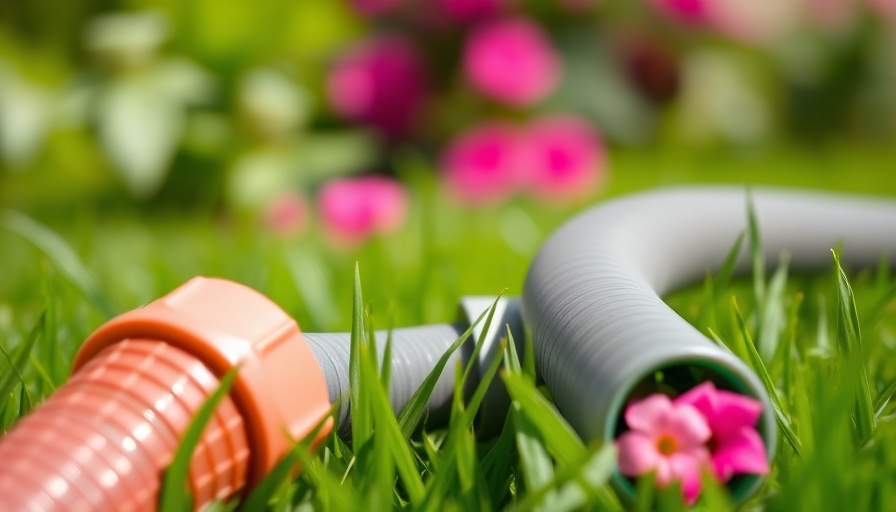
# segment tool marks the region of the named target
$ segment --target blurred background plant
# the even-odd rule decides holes
[[[59,5],[49,0],[2,3],[0,14],[0,202],[22,209],[66,209],[85,201],[142,207],[211,208],[266,222],[274,232],[302,233],[296,226],[325,222],[309,205],[329,180],[361,174],[387,175],[404,182],[434,180],[462,207],[490,207],[521,193],[561,208],[595,198],[606,181],[608,153],[634,148],[646,151],[671,146],[697,152],[760,152],[787,144],[819,146],[833,140],[886,145],[896,139],[896,2],[890,0],[646,0],[631,2],[612,0],[345,0],[340,2],[264,0],[254,2],[86,0]],[[284,208],[305,219],[284,231]],[[409,159],[428,165],[402,166]]]

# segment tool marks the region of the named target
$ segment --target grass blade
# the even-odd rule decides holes
[[[77,288],[100,313],[110,318],[117,314],[117,310],[101,291],[94,277],[80,260],[74,250],[60,236],[44,225],[21,213],[13,210],[0,210],[0,226],[8,231],[20,236],[38,248],[71,283]]]
[[[309,454],[313,451],[313,441],[331,418],[334,422],[341,405],[341,401],[337,400],[330,409],[329,413],[322,418],[304,438],[296,442],[288,454],[279,462],[275,466],[264,479],[260,481],[240,505],[241,510],[250,511],[263,510],[282,484],[292,476],[292,472],[301,459],[300,453]]]
[[[350,404],[352,443],[356,452],[369,438],[373,434],[372,418],[369,409],[366,405],[366,394],[361,394],[362,387],[360,348],[362,344],[366,345],[364,322],[364,313],[362,291],[358,264],[356,262],[354,274],[354,283],[352,325],[350,344],[349,380],[350,384]]]
[[[46,317],[46,312],[41,314],[37,323],[31,330],[25,342],[14,349],[11,355],[0,343],[0,350],[9,368],[9,371],[4,371],[4,365],[0,364],[0,397],[4,397],[11,393],[15,386],[19,383],[24,387],[26,385],[21,371],[24,367],[26,362],[30,357],[38,339],[45,335]]]
[[[747,214],[749,241],[751,258],[753,285],[756,303],[761,306],[765,301],[765,263],[759,225],[755,210],[752,192],[749,188],[747,191]]]
[[[841,263],[839,250],[832,250],[837,274],[837,324],[838,344],[843,354],[857,358],[859,366],[856,394],[855,415],[855,423],[861,445],[871,439],[874,431],[876,417],[871,392],[871,388],[864,362],[861,333],[853,290],[843,269]]]
[[[761,322],[758,328],[758,335],[757,342],[760,355],[767,364],[771,363],[777,350],[780,338],[785,329],[787,322],[787,317],[784,305],[784,295],[788,277],[789,257],[783,256],[769,283],[764,302],[762,306]]]
[[[734,297],[731,298],[738,326],[743,337],[746,351],[748,355],[747,361],[759,377],[772,403],[777,425],[783,436],[796,454],[802,456],[803,450],[799,439],[792,427],[792,423],[785,413],[775,386],[753,342],[748,329]]]
[[[425,490],[420,474],[406,437],[402,433],[389,401],[386,391],[381,386],[373,386],[368,392],[378,437],[375,442],[380,441],[386,449],[385,454],[391,457],[404,485],[412,504],[417,505],[422,501]],[[369,358],[363,362],[366,381],[375,382],[379,379],[373,359]],[[361,353],[366,357],[368,348],[364,346]]]
[[[873,406],[875,413],[875,418],[878,418],[896,393],[896,379],[894,379],[879,393],[874,402]]]
[[[516,433],[516,443],[524,482],[527,489],[534,490],[548,485],[554,478],[553,462],[544,447],[537,428],[521,410],[519,403],[515,402],[511,407],[511,412]],[[556,499],[556,492],[548,492],[542,499],[540,504],[551,510],[556,507],[551,502]]]
[[[184,485],[188,480],[189,468],[192,456],[206,426],[214,414],[219,403],[229,392],[238,373],[239,367],[234,367],[225,374],[218,387],[200,407],[185,432],[169,466],[164,472],[159,500],[159,509],[167,511],[187,511],[193,509],[192,497]]]
[[[552,404],[521,374],[507,373],[502,375],[511,398],[519,404],[522,410],[537,428],[541,434],[553,456],[565,464],[571,464],[580,458],[585,449],[584,444]]]
[[[462,335],[458,338],[440,358],[424,381],[405,406],[399,415],[398,422],[402,433],[405,438],[409,438],[423,417],[426,404],[452,354],[468,340],[474,330],[484,318],[493,316],[498,302],[497,298],[488,310],[484,311]]]
[[[746,232],[741,232],[738,236],[728,253],[722,265],[718,271],[713,282],[714,290],[717,293],[728,288],[733,277],[738,257],[740,254],[746,236]]]

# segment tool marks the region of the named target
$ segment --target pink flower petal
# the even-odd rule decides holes
[[[329,239],[339,246],[350,247],[359,245],[373,235],[391,233],[404,222],[407,206],[407,199],[401,184],[394,179],[378,176],[365,176],[363,177],[332,180],[322,187],[318,201],[321,221]]]
[[[712,416],[714,408],[714,401],[717,391],[713,383],[708,381],[698,385],[677,397],[674,401],[677,404],[689,404],[708,417]]]
[[[308,224],[309,217],[308,206],[305,197],[296,192],[285,192],[274,197],[268,204],[265,210],[265,224],[275,233],[281,236],[294,236],[304,231]]]
[[[690,453],[686,452],[677,453],[670,456],[670,466],[672,471],[673,479],[680,482],[685,499],[689,505],[694,503],[702,490],[701,469],[706,464],[708,453],[704,448]]]
[[[477,126],[462,134],[448,145],[443,156],[441,167],[447,186],[456,197],[468,204],[486,204],[499,202],[509,196],[517,188],[520,154],[520,145],[517,134],[512,126],[498,122],[489,122]]]
[[[674,478],[673,469],[670,462],[670,459],[664,456],[658,458],[655,470],[655,482],[657,486],[661,488],[666,486],[672,482]]]
[[[762,412],[763,406],[761,402],[749,397],[735,393],[720,390],[716,398],[714,415],[712,423],[714,434],[721,439],[740,430],[744,427],[751,427],[755,426]]]
[[[487,23],[474,30],[467,40],[464,53],[464,68],[470,82],[483,93],[499,101],[513,105],[526,106],[538,101],[550,93],[558,81],[560,72],[560,61],[549,41],[539,25],[527,19],[519,18],[501,20]]]
[[[441,11],[454,20],[461,22],[468,22],[480,20],[494,16],[506,10],[516,0],[438,0],[438,5]]]
[[[330,102],[336,112],[347,119],[375,127],[387,136],[399,138],[410,133],[421,115],[428,95],[428,82],[423,61],[412,42],[397,36],[380,36],[357,45],[341,56],[334,65],[327,79],[327,91]]]
[[[619,437],[616,442],[619,462],[619,470],[624,476],[637,477],[646,474],[655,468],[661,457],[656,448],[656,443],[651,437],[636,431],[628,431]]]
[[[630,403],[627,407],[624,415],[626,423],[630,429],[655,435],[665,428],[669,416],[673,411],[672,401],[665,395],[659,394],[653,394],[642,400]]]
[[[712,462],[715,473],[718,479],[723,482],[727,482],[736,473],[761,474],[767,474],[769,470],[768,460],[764,444],[761,437],[756,430],[750,427],[744,427],[724,439],[724,443],[718,446],[712,456]]]
[[[569,115],[547,117],[537,120],[524,131],[526,186],[535,196],[549,200],[571,200],[587,196],[594,191],[604,175],[604,152],[602,140],[595,129],[585,120]]]
[[[676,398],[674,404],[687,404],[698,410],[705,418],[717,440],[739,430],[743,427],[753,427],[759,419],[763,406],[761,401],[740,394],[717,389],[712,382],[704,382]]]
[[[693,407],[685,404],[674,405],[675,410],[675,414],[668,417],[666,428],[666,432],[674,438],[678,444],[678,450],[687,450],[692,448],[701,446],[709,440],[712,433],[703,415]]]

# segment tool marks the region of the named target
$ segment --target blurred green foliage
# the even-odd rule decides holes
[[[461,125],[493,116],[524,117],[524,112],[508,112],[469,95],[455,63],[463,32],[431,33],[403,18],[365,19],[351,0],[259,1],[85,0],[62,2],[35,0],[0,4],[0,204],[27,209],[66,209],[89,199],[99,204],[148,203],[192,209],[195,205],[257,211],[278,189],[312,191],[329,177],[371,171],[395,173],[394,158],[409,147],[433,164],[439,148]],[[771,41],[746,41],[669,21],[650,9],[647,2],[544,2],[532,0],[515,3],[513,11],[536,20],[548,30],[565,66],[561,85],[536,111],[572,111],[595,123],[614,145],[649,151],[668,145],[699,152],[727,150],[758,152],[793,143],[818,147],[828,142],[887,145],[896,137],[896,40],[894,22],[855,2],[847,22],[819,22],[821,2],[808,1],[788,30]],[[425,48],[439,91],[420,135],[397,145],[387,144],[372,133],[338,119],[327,103],[324,83],[333,60],[351,44],[381,32],[406,32]],[[754,10],[774,10],[775,2],[759,2]]]

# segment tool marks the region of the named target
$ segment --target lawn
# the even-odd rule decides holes
[[[59,205],[35,200],[21,203],[34,222],[9,211],[0,216],[0,348],[0,429],[7,429],[66,381],[77,347],[96,327],[116,314],[143,305],[195,275],[221,276],[249,285],[274,300],[308,332],[364,331],[358,320],[377,329],[453,321],[459,297],[470,294],[520,294],[527,266],[547,234],[588,203],[562,209],[522,199],[478,211],[460,210],[439,194],[429,171],[409,156],[396,170],[411,187],[412,207],[407,226],[395,235],[373,240],[354,251],[335,251],[323,244],[321,233],[312,232],[299,239],[282,239],[260,230],[250,220],[199,207],[136,208],[83,202]],[[526,354],[509,353],[494,368],[511,390],[514,400],[504,432],[497,438],[477,439],[472,424],[479,403],[456,403],[450,425],[416,430],[408,438],[383,405],[383,389],[367,349],[362,348],[353,406],[353,440],[331,436],[312,456],[300,444],[293,455],[305,462],[298,478],[271,478],[251,499],[277,510],[486,509],[683,509],[675,490],[657,493],[642,484],[634,501],[619,496],[607,483],[616,461],[611,448],[584,444],[555,411]],[[862,345],[862,366],[868,377],[873,416],[871,439],[862,439],[860,424],[855,421],[858,368],[841,348],[848,333],[839,327],[850,310],[837,307],[849,298],[831,259],[831,270],[820,275],[745,276],[708,295],[701,282],[668,298],[674,308],[704,332],[711,329],[737,353],[748,354],[748,340],[759,332],[751,279],[767,281],[778,319],[786,324],[775,356],[763,362],[747,358],[751,367],[767,374],[781,405],[779,420],[784,429],[767,483],[744,507],[773,510],[883,510],[896,499],[892,476],[896,470],[896,417],[889,399],[896,389],[896,323],[893,316],[896,281],[886,264],[876,269],[845,268],[854,293]],[[740,154],[628,148],[612,153],[607,185],[589,203],[658,186],[713,182],[778,185],[896,196],[892,149],[835,147],[821,150],[792,149]],[[696,507],[711,511],[733,508],[722,488],[709,485]],[[355,283],[355,263],[360,271],[360,288]],[[731,303],[734,295],[742,322]]]

